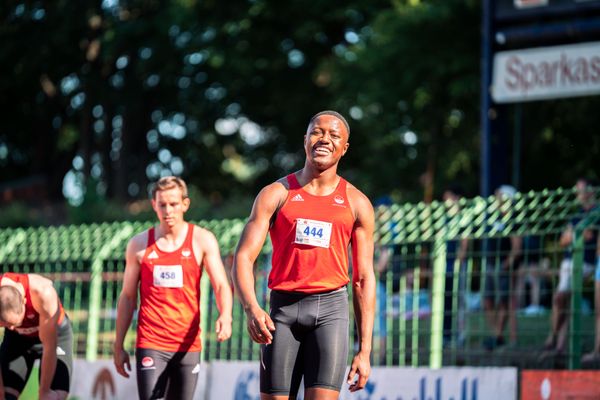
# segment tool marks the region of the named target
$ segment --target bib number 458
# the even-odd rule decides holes
[[[176,277],[176,276],[175,272],[161,272],[160,276],[162,280],[163,279],[175,279]]]

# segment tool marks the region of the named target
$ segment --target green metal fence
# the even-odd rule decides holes
[[[578,368],[581,352],[591,349],[594,334],[593,285],[591,278],[583,278],[584,229],[597,229],[600,213],[597,208],[582,214],[574,189],[520,193],[501,204],[495,197],[463,199],[454,204],[441,202],[377,206],[376,255],[391,254],[378,274],[378,301],[373,348],[373,364],[439,367],[445,365],[516,365],[521,367]],[[0,265],[2,271],[37,272],[52,278],[74,326],[76,353],[89,359],[110,357],[115,327],[116,305],[123,273],[125,244],[132,235],[149,227],[151,223],[114,223],[38,228],[0,229]],[[485,277],[508,252],[497,244],[513,236],[523,238],[524,242],[517,268],[506,271],[511,282],[509,297],[520,300],[515,315],[518,329],[515,341],[505,332],[506,344],[485,347],[486,338],[492,334],[482,309],[485,296]],[[546,354],[541,350],[550,326],[550,309],[560,264],[566,252],[557,244],[565,225],[574,218],[578,218],[575,239],[571,246],[574,273],[568,346],[562,354]],[[202,305],[203,359],[257,360],[259,350],[246,333],[244,314],[238,302],[234,304],[233,337],[228,341],[218,344],[214,330],[217,311],[209,281],[204,276]],[[215,220],[197,222],[216,233],[227,266],[244,225],[244,220]],[[270,249],[268,243],[256,264],[257,290],[260,304],[268,309],[267,277],[270,263]],[[537,284],[541,284],[539,308],[526,307],[537,292]],[[132,350],[135,336],[135,320],[125,344]],[[458,262],[457,249],[464,246],[464,258]],[[351,325],[351,339],[355,335]]]

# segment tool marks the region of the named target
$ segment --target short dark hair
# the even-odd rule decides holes
[[[13,313],[19,313],[22,311],[23,303],[23,297],[19,291],[15,287],[6,285],[0,287],[0,320],[5,321],[8,314]]]
[[[324,115],[328,115],[333,116],[342,121],[346,128],[349,136],[350,134],[350,128],[348,123],[346,119],[339,113],[335,111],[331,110],[325,110],[320,112],[319,112],[312,117],[309,122],[309,127],[312,125],[317,118]]]

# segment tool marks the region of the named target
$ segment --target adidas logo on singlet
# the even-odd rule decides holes
[[[159,258],[158,254],[153,250],[148,256],[148,259],[154,259]]]
[[[303,197],[300,194],[296,194],[291,200],[292,202],[297,201],[304,201]]]

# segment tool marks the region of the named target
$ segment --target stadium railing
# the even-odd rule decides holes
[[[579,369],[581,352],[592,348],[594,333],[593,281],[583,278],[584,256],[584,231],[598,228],[600,217],[599,207],[582,214],[575,191],[570,188],[522,193],[500,204],[495,197],[462,199],[457,203],[438,202],[381,206],[376,208],[376,256],[385,247],[393,253],[383,271],[377,274],[378,299],[373,346],[373,365],[426,366],[434,368],[451,365],[542,367]],[[76,354],[89,360],[111,357],[115,326],[116,306],[124,269],[124,253],[127,240],[134,234],[151,226],[152,222],[117,222],[113,223],[34,228],[0,229],[0,263],[2,271],[40,273],[53,279],[62,301],[73,322]],[[483,309],[485,277],[499,259],[506,257],[508,251],[499,243],[513,236],[524,238],[524,246],[519,258],[520,269],[509,269],[510,279],[520,283],[518,291],[512,284],[509,295],[519,301],[520,308],[515,311],[515,320],[518,325],[516,340],[510,341],[507,326],[506,343],[486,347],[486,340],[492,333],[485,321]],[[218,313],[208,278],[204,276],[202,281],[201,324],[204,344],[203,359],[258,360],[259,348],[246,333],[244,313],[238,302],[234,303],[233,336],[228,342],[217,343],[213,325]],[[575,239],[569,250],[574,262],[571,310],[568,314],[570,325],[567,350],[558,354],[545,353],[542,348],[550,327],[552,300],[560,263],[566,253],[557,243],[567,223],[577,219]],[[229,271],[233,252],[245,223],[242,219],[195,221],[214,232],[219,241],[225,265]],[[267,280],[270,263],[270,246],[268,242],[256,264],[256,284],[259,301],[268,310]],[[133,349],[135,337],[135,321],[126,339],[128,348]],[[457,246],[466,242],[464,260],[457,262]],[[351,323],[351,340],[356,341],[355,328]],[[536,302],[525,308],[537,292]]]

